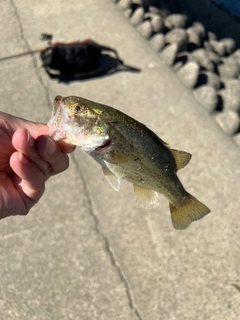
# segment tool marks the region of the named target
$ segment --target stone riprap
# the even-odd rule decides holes
[[[192,2],[186,1],[179,2],[174,0],[170,1],[119,0],[115,1],[125,17],[135,26],[142,36],[148,40],[153,50],[159,53],[159,57],[170,67],[172,67],[178,77],[186,87],[190,89],[203,107],[214,117],[220,126],[227,134],[232,136],[236,143],[239,145],[240,137],[240,83],[239,79],[240,73],[240,60],[239,37],[235,39],[231,37],[232,32],[240,31],[240,24],[229,13],[213,4],[210,0],[202,2],[202,7],[201,13],[197,13],[197,9],[201,4],[199,1]],[[202,13],[207,9],[208,15]]]

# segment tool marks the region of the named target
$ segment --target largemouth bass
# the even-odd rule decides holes
[[[57,96],[54,101],[54,106],[53,115],[48,124],[50,136],[56,141],[67,138],[73,144],[81,147],[83,151],[91,155],[102,167],[105,176],[109,183],[115,190],[119,191],[121,178],[133,184],[134,189],[137,201],[141,207],[150,208],[156,207],[159,203],[159,194],[162,194],[169,200],[171,216],[173,225],[176,229],[185,229],[194,221],[200,219],[210,212],[209,208],[199,201],[185,190],[176,173],[180,169],[187,165],[191,158],[191,154],[185,152],[172,149],[153,132],[143,124],[116,109],[79,97],[74,96],[66,97]]]

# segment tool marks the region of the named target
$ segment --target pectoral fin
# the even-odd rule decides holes
[[[114,152],[112,152],[111,156],[112,156],[110,160],[108,160],[109,162],[113,164],[117,164],[123,166],[127,166],[128,170],[130,168],[135,168],[133,169],[139,168],[140,170],[140,165],[135,161],[129,157],[128,157],[124,155],[118,154]]]
[[[119,191],[120,189],[120,178],[115,175],[108,169],[104,167],[102,167],[104,175],[106,179],[115,191]]]
[[[133,184],[134,190],[136,196],[136,200],[139,206],[143,208],[150,209],[156,207],[159,203],[159,195],[156,191],[144,188]]]
[[[189,162],[192,156],[191,154],[186,152],[173,149],[170,149],[171,152],[175,160],[176,166],[176,171],[177,171],[186,166]]]
[[[112,156],[111,163],[125,163],[129,161],[129,158],[123,155],[115,153],[116,152],[112,152]]]

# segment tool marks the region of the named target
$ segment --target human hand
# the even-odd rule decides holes
[[[54,142],[48,135],[48,128],[46,124],[36,123],[15,117],[5,113],[0,112],[0,219],[13,215],[26,215],[29,211],[39,200],[43,194],[46,182],[50,176],[57,174],[67,169],[69,164],[69,159],[67,154],[73,151],[75,147],[65,141]]]

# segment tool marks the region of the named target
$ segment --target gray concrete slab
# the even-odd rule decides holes
[[[1,36],[0,50],[1,56],[40,46],[38,35],[42,32],[52,32],[58,41],[89,38],[116,48],[127,63],[142,69],[141,73],[121,73],[89,81],[60,84],[49,79],[41,68],[39,57],[30,56],[0,63],[0,110],[36,121],[47,121],[51,113],[51,102],[56,95],[77,95],[113,106],[143,122],[173,147],[193,153],[191,163],[178,174],[188,190],[211,208],[212,214],[193,224],[185,231],[177,231],[172,228],[167,200],[163,198],[159,207],[149,211],[138,208],[134,201],[132,187],[124,182],[119,193],[112,190],[103,177],[100,167],[78,148],[71,157],[70,167],[66,172],[51,179],[47,184],[43,198],[27,217],[8,218],[0,222],[0,319],[162,319],[166,320],[185,319],[238,319],[240,304],[240,294],[231,284],[240,285],[240,254],[239,237],[240,223],[238,217],[240,206],[239,197],[240,151],[201,107],[190,93],[179,81],[121,14],[110,0],[71,1],[67,3],[61,0],[36,2],[19,0],[2,3],[0,32]]]

